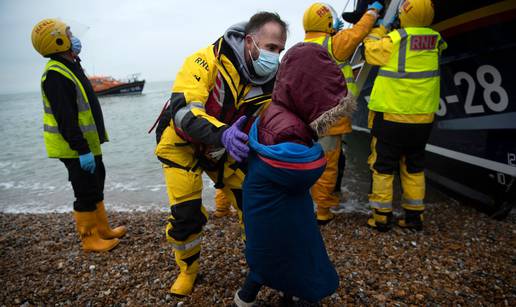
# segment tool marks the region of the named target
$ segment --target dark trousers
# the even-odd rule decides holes
[[[238,297],[245,302],[250,303],[255,301],[258,293],[260,290],[262,286],[259,282],[258,284],[252,277],[250,272],[247,276],[242,287],[238,293]]]
[[[92,174],[82,169],[78,158],[66,159],[60,159],[64,164],[68,171],[68,180],[71,182],[76,200],[74,202],[74,210],[82,212],[92,211],[96,210],[96,204],[104,199],[103,190],[104,192],[105,174],[106,176],[104,165],[102,161],[102,156],[95,156],[95,161],[96,165],[95,172]]]
[[[375,115],[371,132],[372,136],[377,138],[375,149],[376,153],[376,160],[372,166],[377,172],[384,174],[392,174],[399,169],[400,160],[404,157],[408,173],[418,173],[424,171],[425,147],[431,132],[433,124],[429,123],[422,124],[414,123],[400,123],[388,121],[383,119],[383,113],[378,112]]]

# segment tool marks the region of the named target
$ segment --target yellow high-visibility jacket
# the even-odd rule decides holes
[[[240,64],[235,53],[222,36],[213,44],[196,52],[187,58],[177,75],[173,86],[170,106],[158,125],[157,134],[158,144],[155,153],[161,161],[170,161],[183,166],[191,164],[192,159],[183,155],[205,155],[210,157],[222,148],[221,136],[226,127],[234,122],[242,115],[248,115],[248,121],[244,130],[248,130],[254,119],[271,100],[274,78],[270,78],[265,84],[252,84],[238,68]],[[177,146],[182,147],[182,154],[178,156]]]
[[[416,28],[408,27],[393,31],[387,34],[384,27],[380,27],[373,30],[369,36],[364,40],[366,60],[369,64],[381,66],[374,85],[369,103],[369,109],[374,112],[383,112],[385,120],[406,123],[431,123],[439,103],[439,56],[446,46],[439,33],[429,28],[421,27]]]
[[[41,79],[41,86],[43,89],[43,83],[46,79],[48,71],[52,70],[59,73],[73,82],[76,89],[76,101],[78,112],[78,124],[84,138],[87,142],[90,150],[95,156],[102,155],[101,146],[97,129],[95,122],[89,103],[88,97],[82,84],[75,74],[63,64],[55,60],[49,60],[46,66]],[[43,117],[44,129],[44,140],[48,156],[51,158],[79,158],[79,153],[75,150],[71,149],[70,145],[64,138],[59,131],[57,122],[52,111],[51,104],[42,89],[42,97],[44,105],[44,113]]]

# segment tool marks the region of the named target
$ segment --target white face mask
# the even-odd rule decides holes
[[[260,76],[264,77],[276,72],[278,68],[279,64],[279,53],[277,53],[262,49],[260,49],[252,37],[253,43],[260,53],[258,59],[254,60],[249,49],[249,54],[251,58],[253,67],[256,73]]]

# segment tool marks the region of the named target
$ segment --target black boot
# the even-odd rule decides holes
[[[419,211],[414,210],[404,209],[405,213],[405,218],[398,221],[398,225],[403,228],[408,229],[419,231],[423,230],[423,210],[419,210]]]
[[[369,218],[367,222],[369,226],[381,232],[386,232],[393,228],[393,215],[392,210],[386,211],[379,211],[378,209],[374,208],[373,207],[373,212],[371,217]]]

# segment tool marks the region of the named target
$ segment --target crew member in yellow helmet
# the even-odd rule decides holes
[[[432,0],[405,0],[400,7],[399,14],[401,28],[388,33],[383,25],[374,29],[364,41],[366,61],[370,64],[380,66],[372,91],[369,103],[369,126],[372,135],[371,152],[368,161],[372,174],[372,186],[369,198],[372,215],[367,224],[380,231],[386,231],[392,228],[393,222],[392,206],[393,192],[393,173],[399,169],[403,193],[402,206],[404,210],[404,217],[398,222],[399,226],[416,230],[422,230],[425,192],[424,161],[425,147],[431,131],[435,112],[439,106],[440,88],[439,58],[446,45],[439,33],[430,28],[434,15]]]
[[[76,200],[73,205],[76,224],[82,243],[83,250],[96,252],[112,250],[119,242],[118,238],[126,234],[126,228],[122,226],[114,229],[110,228],[103,201],[104,197],[103,193],[105,177],[105,170],[102,160],[101,143],[108,141],[101,108],[93,89],[80,64],[79,54],[82,46],[80,40],[73,35],[68,25],[57,19],[44,19],[35,25],[32,32],[32,43],[36,51],[44,57],[49,58],[42,75],[41,82],[42,98],[44,105],[43,121],[44,127],[43,135],[48,157],[61,160],[68,171],[68,177],[71,182]]]
[[[351,66],[349,61],[356,48],[373,27],[383,7],[380,2],[374,2],[358,22],[351,29],[342,29],[343,23],[329,4],[317,2],[311,5],[305,12],[303,18],[303,24],[305,32],[305,42],[313,42],[324,46],[340,68],[345,78],[347,88],[354,96],[358,95]],[[345,117],[318,140],[324,150],[327,163],[324,173],[310,190],[317,207],[317,220],[320,225],[326,224],[334,218],[334,214],[342,211],[340,204],[340,195],[339,164],[342,164],[343,157],[342,146],[342,135],[351,132],[350,118]]]
[[[242,184],[245,176],[248,151],[247,134],[254,120],[270,102],[276,74],[279,64],[279,57],[285,46],[288,25],[276,13],[258,12],[246,22],[235,24],[213,43],[189,56],[177,74],[172,90],[170,105],[159,121],[156,131],[157,146],[155,153],[162,163],[170,206],[170,213],[166,230],[167,239],[173,248],[175,259],[180,271],[170,289],[173,295],[186,296],[191,294],[199,271],[203,228],[207,221],[208,215],[202,202],[203,179],[201,174],[206,173],[235,205],[240,219],[242,218]]]

